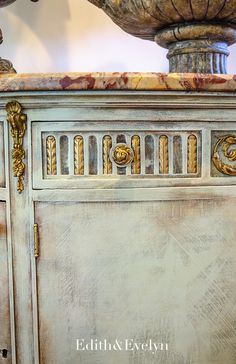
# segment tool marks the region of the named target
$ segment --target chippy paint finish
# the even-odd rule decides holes
[[[127,336],[140,341],[149,340],[169,342],[169,352],[159,352],[158,364],[235,364],[235,336],[234,324],[236,316],[234,271],[236,266],[235,227],[236,177],[222,173],[216,169],[212,159],[218,140],[225,135],[236,135],[236,99],[234,93],[192,93],[169,91],[62,91],[2,92],[0,102],[1,137],[2,150],[0,167],[5,165],[6,177],[1,177],[0,199],[6,208],[6,223],[3,208],[0,213],[7,232],[8,249],[3,254],[8,259],[9,307],[3,322],[8,325],[8,311],[10,316],[12,364],[62,364],[66,363],[117,364],[157,363],[157,358],[147,353],[76,352],[76,339],[92,337],[123,340]],[[24,139],[26,169],[22,195],[17,192],[17,182],[12,173],[12,162],[10,152],[13,143],[6,117],[5,104],[15,100],[20,103],[27,118],[27,127]],[[111,152],[116,143],[126,143],[136,156],[127,166],[117,166]],[[229,159],[223,149],[218,151],[222,162],[234,165],[232,144]],[[37,254],[35,254],[35,223],[38,229]]]

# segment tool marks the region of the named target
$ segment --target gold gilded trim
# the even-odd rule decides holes
[[[221,158],[219,152],[221,150],[226,158],[231,162],[232,162],[236,161],[236,149],[231,149],[232,145],[236,145],[236,136],[232,135],[226,135],[219,139],[216,144],[213,151],[212,161],[218,171],[226,175],[232,176],[236,176],[236,165],[232,165],[224,163]]]
[[[36,222],[34,225],[34,255],[36,258],[39,257],[40,251],[39,233],[39,231],[38,225]]]
[[[131,168],[132,168],[132,174],[140,174],[141,172],[141,163],[140,146],[140,137],[136,135],[135,134],[132,138],[131,142],[133,151],[134,153],[134,157]]]
[[[74,174],[77,175],[83,175],[84,173],[84,141],[82,136],[79,135],[74,138]]]
[[[195,135],[191,134],[188,138],[188,145],[187,164],[187,173],[190,174],[196,174],[198,169],[197,162],[197,138]]]
[[[123,143],[120,143],[116,145],[116,146],[112,151],[112,157],[114,161],[118,166],[122,166],[124,167],[128,165],[133,161],[134,157],[134,153],[132,149],[127,145]]]
[[[168,137],[165,135],[161,135],[159,141],[159,151],[160,164],[159,166],[161,175],[162,174],[168,174],[169,172],[169,162],[168,143]]]
[[[57,173],[57,168],[56,149],[56,140],[54,136],[48,136],[46,140],[46,144],[47,160],[47,175],[56,175]]]
[[[17,185],[17,191],[21,194],[24,189],[24,183],[23,183],[26,165],[23,161],[25,158],[25,151],[23,147],[23,140],[25,133],[27,125],[27,116],[22,112],[22,108],[21,104],[16,101],[12,101],[14,102],[9,102],[6,106],[7,116],[7,120],[11,127],[11,133],[13,140],[12,158],[13,162],[13,175],[18,178]]]
[[[108,135],[103,138],[103,173],[106,174],[112,174],[112,163],[110,159],[110,151],[112,147],[112,138]]]

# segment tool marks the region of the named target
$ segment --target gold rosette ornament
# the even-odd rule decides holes
[[[112,149],[112,158],[113,160],[116,164],[117,165],[121,167],[124,167],[128,165],[132,162],[134,158],[134,154],[132,148],[131,149],[128,145],[121,143],[120,143],[116,145],[114,149]]]

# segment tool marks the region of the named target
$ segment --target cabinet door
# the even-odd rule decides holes
[[[235,364],[236,335],[235,331],[236,311],[236,246],[235,242],[236,230],[234,211],[236,198],[229,200],[222,199],[210,200],[126,202],[82,202],[54,203],[38,202],[35,206],[35,217],[39,225],[40,239],[40,256],[37,261],[37,291],[39,326],[38,330],[39,340],[40,364],[135,364],[139,363],[186,364]],[[85,343],[91,343],[91,339],[110,343],[121,342],[123,350],[77,350],[77,339],[83,339]],[[126,339],[139,343],[164,343],[156,350],[126,350],[124,343]]]
[[[0,363],[11,364],[11,350],[10,327],[10,320],[9,297],[9,292],[8,269],[8,253],[6,235],[6,209],[5,202],[0,202],[0,351]]]

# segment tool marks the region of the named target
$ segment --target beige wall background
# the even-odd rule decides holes
[[[167,52],[152,42],[140,40],[125,33],[117,26],[100,10],[85,0],[41,0],[37,3],[33,3],[29,0],[18,0],[13,4],[0,10],[0,25],[3,31],[4,42],[0,47],[0,55],[11,60],[18,72],[55,72],[78,71],[146,71],[163,72],[168,71],[168,63],[165,56]],[[228,69],[229,73],[236,73],[236,46],[231,48]]]

